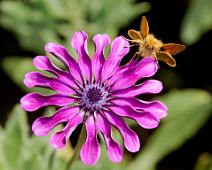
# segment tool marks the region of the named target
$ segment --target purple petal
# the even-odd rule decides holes
[[[73,118],[77,113],[78,115],[79,109],[75,107],[69,107],[67,108],[63,108],[59,109],[53,116],[46,117],[48,116],[41,117],[35,120],[32,126],[32,129],[35,135],[40,136],[44,136],[48,134],[51,130],[52,129],[57,125],[63,122],[69,121],[68,120]]]
[[[112,43],[111,46],[111,52],[108,59],[104,64],[103,68],[102,69],[102,82],[103,82],[113,75],[117,70],[118,70],[121,59],[129,52],[129,42],[126,40],[121,36],[120,36],[116,38],[115,38]]]
[[[96,81],[98,81],[100,77],[102,69],[102,67],[105,62],[104,52],[106,47],[110,44],[110,37],[106,34],[98,34],[93,37],[93,40],[95,44],[95,49],[96,49],[92,63],[92,67],[94,75]]]
[[[99,113],[97,119],[97,123],[98,131],[99,129],[102,133],[104,137],[106,144],[109,157],[112,162],[120,162],[122,160],[123,156],[123,152],[120,144],[117,143],[112,137],[112,128],[110,122],[107,121],[107,119],[103,118]]]
[[[123,138],[124,142],[124,144],[127,150],[131,152],[135,152],[139,151],[140,147],[140,142],[138,137],[135,132],[132,131],[127,125],[124,121],[123,119],[116,115],[110,112],[110,113],[106,111],[105,110],[104,114],[110,123],[112,123],[120,132]]]
[[[137,64],[141,63],[139,62],[141,61],[136,59],[132,59],[125,65],[120,67],[120,69],[124,70],[122,71],[126,70],[131,69],[137,66]]]
[[[97,139],[97,130],[95,121],[93,115],[90,115],[87,119],[85,124],[87,133],[87,137],[85,142],[81,149],[80,154],[81,159],[85,164],[89,165],[93,165],[98,161],[100,154],[100,146]]]
[[[110,106],[110,109],[116,114],[120,116],[126,117],[130,118],[134,120],[142,127],[148,129],[156,128],[159,124],[159,119],[157,119],[157,117],[148,112],[142,111],[138,111],[134,110],[131,108],[127,106]]]
[[[67,72],[62,70],[56,66],[50,61],[48,57],[44,56],[38,56],[33,59],[33,65],[38,69],[47,71],[54,74],[55,75],[62,81],[67,83],[68,84],[72,86],[75,86],[76,88],[76,84],[73,77],[68,73]]]
[[[26,74],[24,80],[24,84],[28,87],[32,88],[33,87],[44,87],[49,88],[58,92],[59,93],[66,95],[70,95],[75,93],[75,91],[69,86],[58,79],[57,78],[49,77],[46,76],[38,72],[31,72]]]
[[[124,89],[129,87],[133,85],[140,79],[145,77],[149,77],[154,75],[157,71],[158,67],[157,61],[155,58],[151,57],[146,57],[142,59],[138,65],[137,63],[137,67],[135,67],[129,70],[127,70],[120,75],[117,79],[117,80],[114,84],[111,89],[114,90]]]
[[[34,111],[42,107],[47,106],[53,105],[56,106],[66,106],[71,103],[74,102],[75,99],[72,98],[68,96],[64,96],[59,94],[55,94],[48,96],[44,96],[38,93],[29,93],[22,98],[20,102],[23,109],[27,111]]]
[[[156,117],[158,119],[164,118],[167,114],[168,108],[167,109],[166,105],[159,101],[154,101],[150,102],[139,100],[135,98],[127,97],[129,98],[116,98],[112,100],[112,103],[117,105],[121,107],[124,106],[128,106],[132,108],[132,109],[145,111],[150,113]]]
[[[87,44],[88,36],[86,32],[82,31],[78,32],[75,32],[72,38],[71,43],[72,47],[75,49],[78,54],[78,62],[82,72],[86,77],[87,80],[90,81],[91,81],[92,75],[92,65],[91,60],[88,55],[87,48]]]
[[[107,85],[109,86],[115,83],[119,78],[122,74],[123,73],[130,69],[131,69],[137,66],[137,64],[141,61],[133,59],[129,62],[129,63],[123,66],[119,67],[119,68],[109,80],[108,79]]]
[[[56,75],[58,75],[58,71],[59,73],[63,71],[60,69],[51,62],[48,57],[44,56],[36,56],[33,60],[33,65],[38,69],[48,71]]]
[[[69,138],[72,133],[80,123],[82,123],[84,115],[84,112],[82,112],[77,114],[71,118],[69,118],[67,125],[60,131],[53,134],[50,141],[51,145],[55,148],[58,149],[62,148],[66,145]]]
[[[72,76],[81,83],[82,83],[82,77],[80,69],[78,64],[74,59],[68,52],[65,47],[64,47],[61,45],[54,43],[49,43],[45,46],[45,50],[48,52],[49,52],[60,60],[66,67],[69,71]]]
[[[163,88],[163,86],[161,82],[157,80],[148,80],[144,82],[143,83],[138,85],[134,85],[125,89],[118,90],[113,92],[114,97],[115,96],[122,97],[124,96],[125,97],[133,97],[138,95],[152,93],[152,94],[156,94],[160,92],[161,92],[162,88]]]

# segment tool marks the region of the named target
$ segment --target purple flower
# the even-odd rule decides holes
[[[112,136],[112,127],[118,129],[123,138],[125,148],[131,152],[137,152],[140,147],[139,137],[132,131],[126,123],[123,118],[129,118],[135,120],[141,127],[149,129],[157,127],[161,118],[165,117],[167,113],[167,108],[161,101],[153,101],[149,102],[137,99],[136,96],[148,93],[158,93],[162,90],[162,86],[161,82],[153,79],[144,81],[142,84],[134,85],[139,79],[153,76],[156,72],[158,68],[157,61],[152,57],[145,57],[140,61],[134,60],[123,66],[119,66],[122,59],[129,51],[129,43],[121,36],[114,39],[111,44],[111,51],[107,60],[104,56],[105,49],[110,43],[110,39],[108,35],[104,34],[96,34],[93,39],[96,49],[92,60],[88,54],[87,45],[88,35],[84,32],[77,32],[72,36],[71,44],[78,54],[78,62],[73,58],[64,47],[58,44],[49,43],[45,46],[45,50],[50,53],[62,62],[66,69],[64,70],[57,67],[45,56],[37,56],[33,61],[34,66],[38,69],[52,73],[52,76],[47,76],[39,72],[31,72],[26,74],[24,82],[27,87],[44,87],[55,91],[55,94],[47,96],[37,93],[29,93],[21,99],[21,107],[27,111],[34,111],[42,107],[52,105],[61,107],[55,114],[49,117],[41,117],[35,120],[32,126],[33,133],[38,136],[46,136],[54,127],[63,122],[67,123],[65,127],[60,131],[53,134],[50,141],[51,145],[55,148],[63,148],[66,144],[71,134],[79,124],[85,123],[87,135],[86,140],[81,149],[80,155],[81,159],[85,164],[92,165],[96,163],[100,155],[100,146],[97,138],[97,134],[101,133],[104,138],[110,160],[114,162],[121,162],[123,155],[122,147]]]

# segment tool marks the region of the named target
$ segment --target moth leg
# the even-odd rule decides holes
[[[136,52],[132,58],[139,59],[140,55],[141,57],[141,52]]]

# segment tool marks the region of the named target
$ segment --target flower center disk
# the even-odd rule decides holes
[[[98,84],[92,84],[94,83],[86,85],[85,86],[82,90],[81,94],[80,95],[79,94],[80,98],[79,102],[83,109],[87,111],[97,111],[101,110],[104,106],[107,100],[108,94],[108,93],[105,89],[105,88]]]

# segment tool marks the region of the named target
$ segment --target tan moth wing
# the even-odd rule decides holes
[[[147,20],[145,16],[143,16],[141,21],[140,28],[140,33],[142,37],[143,38],[147,37],[149,33],[149,28]]]
[[[128,30],[128,34],[130,38],[134,40],[139,39],[139,40],[142,39],[142,38],[139,31],[138,31],[131,29],[132,30]]]
[[[167,52],[164,52],[160,51],[156,53],[156,58],[159,60],[164,62],[168,65],[172,67],[175,67],[176,66],[176,62],[174,58]]]
[[[161,51],[166,52],[167,52],[172,55],[174,55],[181,52],[182,51],[186,48],[185,45],[172,43],[165,43],[167,44],[163,44],[162,48],[161,46]]]

